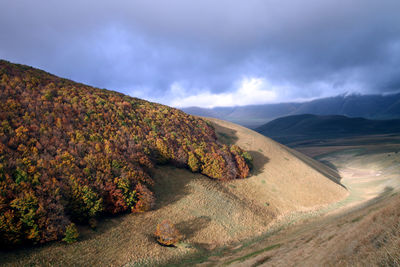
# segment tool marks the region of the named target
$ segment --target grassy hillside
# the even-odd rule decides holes
[[[257,241],[241,250],[228,250],[220,257],[211,258],[204,266],[221,266],[232,263],[228,266],[399,266],[400,262],[400,201],[400,181],[399,177],[400,169],[399,161],[398,144],[383,147],[378,143],[371,142],[367,145],[361,145],[356,148],[339,150],[333,153],[324,154],[321,158],[337,168],[342,177],[343,182],[349,190],[349,196],[344,200],[338,203],[335,209],[321,217],[314,217],[262,240]]]
[[[75,229],[74,223],[89,223],[94,226],[96,218],[104,214],[147,211],[154,206],[155,198],[152,188],[152,171],[155,165],[168,163],[180,168],[186,168],[216,179],[226,180],[248,177],[250,156],[236,145],[228,146],[219,144],[212,126],[205,121],[169,107],[134,98],[115,92],[95,88],[63,79],[30,67],[0,61],[0,246],[8,247],[25,243],[41,243],[62,238],[66,233],[73,236]]]
[[[27,250],[13,251],[5,253],[0,252],[0,265],[13,266],[47,265],[102,266],[154,266],[167,263],[192,266],[193,262],[200,262],[212,254],[218,254],[220,250],[229,247],[233,249],[246,244],[249,240],[267,235],[272,231],[300,217],[312,214],[318,209],[345,198],[347,190],[322,174],[329,172],[329,168],[301,154],[292,151],[264,136],[246,128],[231,123],[213,119],[207,119],[214,126],[218,139],[228,145],[235,144],[245,149],[253,158],[252,176],[248,179],[236,179],[221,183],[217,183],[203,175],[184,169],[178,169],[172,166],[156,166],[154,173],[154,191],[158,198],[155,207],[148,212],[130,214],[111,219],[100,221],[96,231],[81,226],[82,235],[79,241],[71,245],[67,245],[60,242]],[[156,224],[165,219],[171,220],[184,237],[177,248],[164,247],[157,244],[153,235]]]
[[[256,129],[257,132],[270,137],[282,143],[287,144],[295,141],[316,139],[317,138],[334,138],[354,136],[361,136],[379,134],[400,133],[400,120],[370,120],[362,118],[351,118],[344,116],[337,115],[321,116],[306,114],[304,115],[295,115],[276,119]]]

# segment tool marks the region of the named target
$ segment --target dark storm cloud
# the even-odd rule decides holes
[[[373,1],[369,0],[345,1],[341,0],[277,1],[273,0],[221,1],[150,0],[146,1],[10,1],[0,0],[0,57],[6,59],[39,67],[59,75],[97,86],[118,90],[132,95],[176,105],[215,105],[246,104],[273,101],[283,101],[339,94],[344,92],[381,93],[399,90],[400,62],[400,0]],[[255,97],[245,97],[246,92],[253,93]],[[214,103],[210,98],[221,99]]]

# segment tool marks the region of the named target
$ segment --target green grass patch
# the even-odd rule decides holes
[[[232,260],[225,263],[224,266],[230,265],[231,264],[235,262],[242,262],[253,257],[262,253],[273,249],[278,248],[282,245],[280,244],[275,244],[260,250],[252,252],[252,253],[246,255]]]

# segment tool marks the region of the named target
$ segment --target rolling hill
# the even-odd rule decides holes
[[[0,250],[0,265],[65,265],[90,266],[163,264],[224,247],[269,233],[285,222],[330,205],[346,197],[349,193],[340,183],[340,177],[337,172],[310,158],[249,129],[222,120],[195,117],[169,107],[126,96],[116,92],[95,88],[56,77],[43,71],[0,60],[0,121],[0,238],[4,250]],[[156,224],[165,219],[170,219],[184,236],[177,249],[158,245],[153,236]],[[66,237],[71,225],[81,234],[76,243],[49,242]],[[46,243],[47,245],[9,249],[18,244]]]
[[[158,198],[153,209],[144,213],[135,213],[99,222],[97,230],[82,229],[82,240],[70,245],[54,244],[26,251],[22,253],[17,251],[0,252],[0,264],[11,265],[39,265],[51,263],[55,265],[68,262],[69,265],[88,266],[155,265],[167,263],[171,260],[185,265],[182,260],[191,255],[197,256],[225,247],[230,246],[267,233],[278,227],[285,218],[293,219],[345,198],[348,194],[346,189],[337,183],[340,178],[337,173],[322,164],[249,129],[227,122],[215,119],[207,119],[214,127],[219,141],[227,145],[236,144],[250,153],[254,164],[251,177],[247,179],[237,179],[226,182],[218,183],[202,175],[171,166],[157,166],[154,171],[154,191]],[[180,246],[175,249],[158,245],[153,236],[156,224],[163,219],[170,219],[184,236]]]
[[[0,61],[0,247],[9,247],[29,243],[42,243],[60,239],[65,236],[65,241],[73,241],[77,234],[76,224],[89,224],[95,227],[96,219],[108,215],[130,212],[143,212],[151,209],[155,202],[153,172],[154,167],[161,164],[167,164],[201,173],[213,179],[226,180],[245,178],[249,175],[250,156],[236,145],[229,146],[220,144],[210,123],[169,107],[130,97],[113,91],[103,90],[70,81],[27,66]]]
[[[283,117],[276,119],[257,128],[256,131],[285,144],[296,141],[316,139],[319,138],[327,139],[356,136],[362,136],[378,134],[385,134],[400,133],[400,120],[372,120],[361,118],[351,118],[339,115],[321,116],[308,114]]]
[[[350,117],[362,117],[370,119],[393,119],[400,118],[400,94],[394,94],[390,95],[343,95],[332,97],[318,99],[301,103],[287,103],[243,106],[233,107],[218,107],[209,109],[205,108],[191,107],[181,109],[190,114],[209,117],[213,117],[233,122],[251,128],[256,128],[268,122],[277,118],[292,115],[308,114],[321,115],[342,115]]]

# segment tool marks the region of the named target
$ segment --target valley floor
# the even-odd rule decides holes
[[[200,265],[259,266],[382,266],[400,266],[400,203],[400,194],[398,194],[400,186],[400,154],[398,145],[386,146],[369,144],[369,146],[360,146],[339,150],[332,150],[332,147],[318,147],[317,152],[309,147],[305,151],[319,154],[318,159],[334,168],[340,173],[341,181],[349,191],[349,197],[321,211],[320,215],[306,218],[300,218],[291,226],[274,233],[235,250],[226,250],[223,256],[206,261]]]

